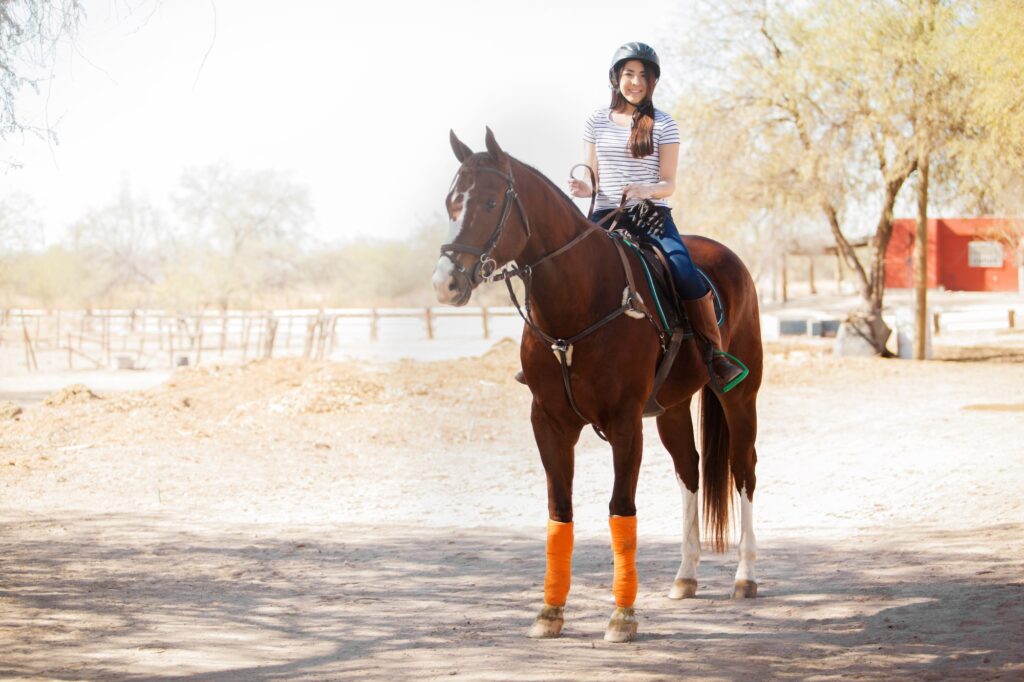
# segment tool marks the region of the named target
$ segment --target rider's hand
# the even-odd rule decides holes
[[[652,198],[652,192],[649,186],[644,183],[630,183],[624,188],[623,193],[627,201],[630,200],[642,200]]]
[[[580,198],[589,198],[593,193],[589,184],[581,180],[574,178],[570,178],[568,182],[569,192],[572,196]]]

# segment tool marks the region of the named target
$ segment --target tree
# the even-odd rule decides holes
[[[138,305],[160,278],[162,266],[166,261],[170,241],[166,223],[161,213],[146,200],[134,196],[129,186],[124,184],[117,199],[107,206],[90,211],[72,226],[70,238],[72,249],[83,261],[89,264],[88,294],[107,304],[112,302],[111,297],[131,296],[133,304]]]
[[[962,80],[973,83],[972,95],[967,103],[966,122],[967,135],[954,150],[962,162],[965,195],[979,211],[992,212],[1022,213],[1021,192],[1024,181],[1024,5],[1017,0],[975,0],[969,4],[971,10],[966,28],[961,31],[955,49],[956,65]]]
[[[265,290],[284,287],[298,278],[298,253],[308,238],[307,229],[313,217],[308,190],[277,171],[240,171],[223,164],[186,171],[173,198],[182,227],[179,237],[179,254],[185,258],[185,267],[193,269],[201,262],[198,274],[212,299],[202,303],[213,303],[225,309],[233,304],[250,304]]]
[[[711,32],[713,44],[698,43],[695,48],[716,57],[709,81],[683,110],[704,109],[703,115],[679,118],[701,122],[702,128],[691,129],[691,138],[711,135],[719,139],[713,166],[706,171],[712,184],[724,177],[731,193],[753,213],[760,210],[794,219],[822,221],[828,228],[847,267],[854,274],[864,305],[848,322],[883,355],[889,331],[883,320],[885,254],[892,233],[894,208],[902,187],[919,165],[925,129],[932,149],[962,126],[945,100],[938,101],[944,87],[959,94],[954,75],[934,67],[948,51],[948,38],[960,17],[945,4],[931,0],[815,0],[788,6],[765,1],[733,0],[704,11],[717,30]],[[870,234],[868,258],[864,262],[854,249],[855,236]],[[853,227],[872,212],[875,217],[871,232]]]
[[[80,0],[0,0],[0,140],[11,133],[29,130],[18,119],[15,106],[19,95],[24,88],[38,89],[40,75],[53,60],[56,48],[61,39],[73,35],[84,13]]]

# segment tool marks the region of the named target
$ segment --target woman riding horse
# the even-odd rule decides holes
[[[598,109],[586,120],[584,132],[584,157],[597,178],[595,211],[591,219],[599,222],[619,206],[624,197],[626,209],[642,200],[650,200],[664,219],[663,233],[649,237],[657,242],[667,256],[674,282],[694,331],[702,338],[711,357],[712,379],[719,387],[728,387],[743,371],[721,352],[721,339],[711,291],[697,271],[675,225],[667,198],[674,193],[680,140],[677,124],[669,114],[654,107],[652,99],[660,74],[660,60],[654,49],[643,43],[630,41],[615,51],[608,74],[612,92],[610,106]],[[590,198],[595,190],[585,181],[570,177],[568,191],[575,197]]]

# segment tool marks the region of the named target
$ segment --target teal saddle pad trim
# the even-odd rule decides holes
[[[665,329],[671,329],[664,311],[662,297],[659,293],[659,289],[655,286],[649,265],[640,248],[627,238],[622,241],[636,252],[644,269],[645,276],[648,286],[654,297],[655,306],[659,317]],[[714,283],[705,271],[695,265],[695,269],[705,282],[712,293],[714,305],[717,316],[717,323],[720,328],[725,324],[725,313],[720,294]],[[684,330],[684,339],[692,338],[694,334],[684,311],[678,311],[681,318],[680,325]]]

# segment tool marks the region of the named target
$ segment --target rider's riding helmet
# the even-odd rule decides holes
[[[660,77],[660,62],[657,54],[654,49],[645,43],[637,42],[629,42],[618,48],[613,57],[609,72],[609,79],[613,88],[618,88],[615,73],[622,63],[634,59],[641,60],[652,69],[656,82]]]

